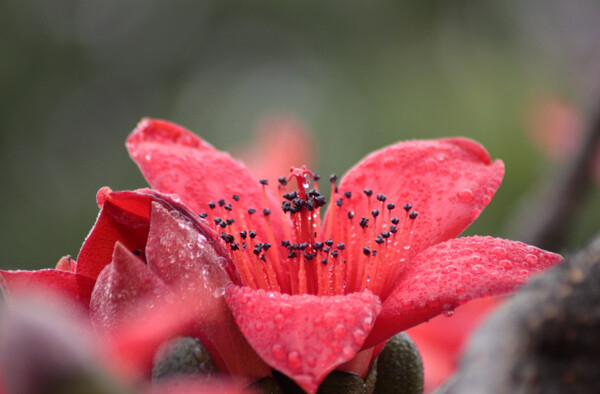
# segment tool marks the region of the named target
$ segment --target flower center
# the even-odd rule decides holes
[[[263,190],[262,207],[241,208],[243,195],[233,195],[230,200],[222,199],[208,203],[209,210],[199,215],[209,220],[222,239],[229,245],[233,260],[240,275],[243,285],[291,294],[310,293],[320,295],[346,294],[358,291],[369,290],[385,299],[393,287],[410,247],[413,226],[418,214],[409,203],[400,209],[383,194],[376,194],[370,189],[364,189],[360,195],[338,190],[336,175],[330,177],[332,199],[336,201],[329,209],[325,225],[321,225],[320,208],[326,205],[326,199],[319,190],[318,184],[320,177],[304,167],[292,168],[289,175],[278,179],[277,192],[282,209],[272,213],[266,204],[268,180],[260,180]],[[276,232],[272,220],[280,220],[284,223]],[[263,215],[265,224],[260,227],[255,215]]]

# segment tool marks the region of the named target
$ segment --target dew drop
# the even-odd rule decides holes
[[[277,359],[281,360],[285,358],[285,352],[282,346],[278,344],[276,344],[272,346],[272,350],[273,356]]]
[[[338,324],[335,328],[333,332],[334,338],[338,339],[342,339],[346,334],[346,327],[342,324]]]
[[[282,315],[286,317],[290,317],[292,315],[293,311],[292,307],[288,304],[285,304],[281,306],[280,311]]]
[[[474,264],[480,263],[482,261],[482,257],[476,253],[468,258],[468,263],[473,265]]]
[[[485,269],[482,265],[478,264],[474,264],[476,265],[471,266],[471,272],[475,274],[480,274],[484,273]]]
[[[299,353],[296,351],[292,351],[290,352],[289,352],[287,357],[288,365],[293,369],[298,369],[301,367],[302,363],[301,357]]]
[[[250,295],[247,293],[243,293],[240,298],[241,303],[246,304],[248,303],[250,299]]]
[[[151,156],[150,154],[146,154],[144,158],[146,158],[144,159],[148,161],[151,160]]]
[[[343,355],[346,357],[350,358],[350,357],[354,356],[355,352],[350,346],[345,346],[342,350]]]
[[[389,157],[388,157],[384,159],[383,163],[384,167],[388,168],[392,168],[396,166],[396,162],[395,158]]]
[[[358,329],[353,332],[353,337],[354,341],[357,345],[361,345],[365,342],[364,341],[366,338],[365,332],[359,329]]]
[[[527,254],[525,257],[525,261],[530,264],[533,265],[537,264],[539,261],[538,257],[535,255],[531,254]]]
[[[441,272],[443,273],[441,274],[448,274],[457,270],[457,267],[453,265],[449,265],[447,266],[442,268]]]
[[[469,202],[473,200],[473,193],[471,189],[464,189],[458,192],[458,197],[461,201],[465,202]]]
[[[282,315],[284,314],[278,313],[280,314],[275,315],[274,320],[277,325],[282,325],[284,323],[285,319],[286,318]]]
[[[336,321],[334,313],[328,312],[326,314],[325,312],[324,319],[325,325],[328,327],[333,327]]]
[[[368,316],[364,318],[362,325],[363,330],[365,331],[369,331],[373,322],[373,318],[370,316]]]
[[[317,364],[317,358],[313,356],[309,356],[311,357],[308,357],[307,362],[310,367],[315,367]]]
[[[461,285],[459,285],[456,289],[457,294],[463,294],[467,291],[466,290],[465,286]]]
[[[454,310],[447,310],[442,313],[447,317],[450,317],[454,315]]]
[[[509,260],[503,259],[505,260],[500,260],[498,264],[503,268],[507,270],[512,269],[513,265],[512,264]]]
[[[504,248],[499,246],[495,246],[497,247],[492,248],[491,253],[499,257],[499,258],[503,258],[507,256],[507,250]]]
[[[261,331],[263,330],[263,326],[262,323],[259,322],[255,324],[255,330],[257,331]]]

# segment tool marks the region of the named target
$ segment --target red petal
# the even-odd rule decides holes
[[[225,258],[218,255],[206,237],[187,219],[177,219],[166,209],[157,202],[152,202],[150,227],[146,249],[147,266],[166,283],[172,286],[195,286],[205,288],[216,294],[222,295],[227,284],[232,283],[226,271],[227,262]],[[179,211],[174,212],[179,218]]]
[[[75,301],[86,309],[88,308],[93,287],[95,281],[87,277],[61,270],[47,269],[36,271],[4,271],[0,270],[0,285],[7,298],[20,293],[30,292],[40,290],[50,290],[62,295],[66,295],[69,299]]]
[[[458,306],[474,298],[512,293],[521,286],[533,275],[561,262],[561,256],[519,242],[489,237],[474,236],[454,239],[427,249],[408,262],[405,270],[401,273],[394,291],[385,301],[375,327],[365,346],[372,346],[399,332],[426,321],[445,311],[451,311]]]
[[[127,146],[130,154],[152,187],[163,192],[177,194],[196,213],[209,211],[208,202],[224,199],[234,206],[233,216],[252,207],[260,212],[264,208],[269,208],[273,213],[268,220],[273,227],[269,227],[264,216],[259,213],[252,216],[252,227],[259,235],[261,242],[272,242],[267,235],[271,231],[280,238],[284,224],[289,226],[289,219],[281,214],[278,200],[268,193],[266,195],[266,206],[263,205],[263,190],[258,181],[242,163],[233,159],[226,153],[217,151],[208,144],[184,128],[165,121],[150,119],[144,119],[127,139]],[[232,198],[236,194],[240,196],[240,201],[233,203]],[[218,207],[219,215],[226,216]]]
[[[380,300],[370,293],[355,293],[343,296],[320,297],[308,294],[291,296],[286,294],[256,290],[246,287],[228,286],[226,293],[226,300],[239,326],[249,342],[263,360],[272,367],[289,376],[305,390],[314,393],[327,374],[341,364],[353,358],[361,347],[380,309]]]
[[[103,329],[113,329],[138,314],[138,309],[152,307],[160,295],[165,296],[166,286],[142,261],[117,241],[114,248],[112,263],[106,266],[97,278],[96,285],[92,294],[90,305],[90,314],[92,322]]]
[[[84,243],[78,256],[76,273],[95,279],[103,268],[111,262],[114,246],[117,241],[121,242],[128,250],[144,250],[149,228],[150,196],[137,192],[123,191],[125,192],[111,192],[101,200],[102,206],[98,219]]]
[[[371,217],[368,211],[367,199],[363,192],[367,187],[375,193],[371,198],[372,209],[381,209],[381,205],[374,196],[381,193],[387,197],[386,204],[390,202],[397,205],[392,215],[402,219],[406,214],[401,207],[409,202],[419,214],[414,224],[410,253],[409,257],[432,245],[455,237],[477,218],[482,209],[490,202],[503,177],[504,167],[501,161],[491,162],[490,157],[483,147],[473,141],[462,138],[436,140],[401,142],[372,153],[350,170],[343,178],[339,186],[339,192],[352,191],[352,198],[344,201],[344,210],[353,211],[358,219],[362,216]],[[327,217],[329,221],[332,212],[336,207],[330,206]],[[355,233],[361,234],[357,225],[358,221],[354,219]]]
[[[236,379],[242,380],[248,385],[252,381],[269,375],[269,370],[250,347],[237,327],[223,299],[225,288],[231,281],[225,269],[227,265],[226,259],[217,254],[205,236],[199,232],[189,221],[177,218],[159,204],[153,202],[150,229],[146,251],[148,266],[167,283],[176,288],[184,303],[188,304],[186,309],[193,314],[203,342],[213,354],[217,353],[226,369],[233,375],[237,375]]]

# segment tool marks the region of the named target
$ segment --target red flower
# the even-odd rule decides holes
[[[560,256],[516,242],[488,237],[455,238],[477,217],[501,183],[504,168],[501,161],[492,162],[484,148],[472,141],[461,138],[398,143],[368,156],[344,176],[340,183],[332,176],[332,200],[322,226],[319,210],[326,202],[318,187],[318,176],[302,167],[270,184],[265,180],[257,181],[241,163],[179,126],[160,120],[144,120],[127,140],[128,150],[152,186],[161,192],[177,194],[188,207],[150,189],[133,192],[100,191],[98,200],[103,209],[75,264],[63,261],[70,271],[2,272],[10,289],[35,282],[53,284],[89,305],[95,325],[111,330],[138,313],[140,302],[148,309],[155,306],[156,297],[184,300],[176,309],[200,324],[175,328],[178,332],[190,330],[205,341],[222,369],[251,381],[269,374],[262,361],[294,379],[303,389],[314,393],[327,374],[337,367],[365,375],[380,346],[392,335],[448,311],[473,298],[512,292],[533,274],[560,262]],[[174,329],[168,316],[156,311],[153,323],[164,323],[164,332]]]

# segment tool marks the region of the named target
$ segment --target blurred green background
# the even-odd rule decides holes
[[[318,173],[342,173],[370,151],[402,139],[463,135],[480,141],[494,157],[505,160],[507,171],[504,183],[493,202],[468,232],[510,237],[508,225],[521,200],[542,178],[558,171],[562,161],[551,158],[528,132],[532,109],[549,97],[565,101],[574,115],[582,117],[597,100],[600,83],[600,5],[598,1],[420,1],[324,2],[148,0],[58,0],[4,0],[0,5],[0,153],[2,170],[0,174],[0,268],[52,268],[63,254],[75,255],[98,214],[94,193],[105,184],[115,189],[135,189],[146,184],[124,148],[124,140],[142,116],[162,117],[187,126],[222,150],[249,145],[259,123],[270,115],[293,114],[310,130],[318,144]],[[599,227],[600,207],[597,191],[580,211],[576,230],[569,239],[571,247],[580,244]]]

